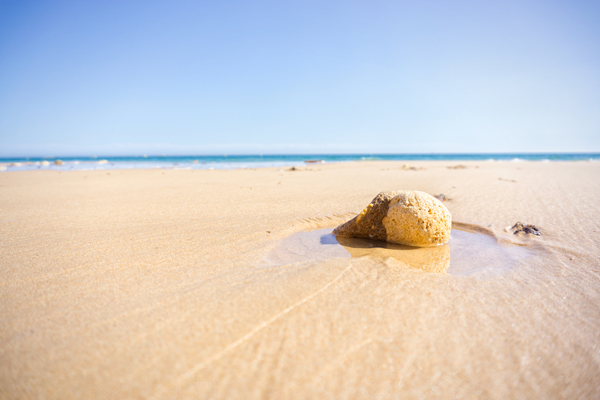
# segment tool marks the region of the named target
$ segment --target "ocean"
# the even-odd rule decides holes
[[[332,163],[350,161],[379,161],[383,160],[404,161],[436,160],[447,161],[600,161],[600,153],[480,153],[476,154],[312,154],[290,155],[199,155],[177,156],[126,156],[58,157],[0,158],[0,171],[15,171],[43,169],[67,171],[72,170],[138,169],[152,169],[156,168],[171,169],[224,169],[278,167],[286,167],[310,164],[314,162],[321,163]]]

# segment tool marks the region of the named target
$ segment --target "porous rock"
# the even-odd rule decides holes
[[[412,246],[425,247],[440,245],[449,241],[451,228],[451,214],[443,204],[432,196],[424,192],[403,190],[401,191],[389,191],[379,193],[367,207],[357,216],[351,220],[337,227],[333,232],[336,236],[347,237],[359,237],[385,241]]]

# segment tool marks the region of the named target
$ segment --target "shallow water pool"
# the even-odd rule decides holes
[[[282,265],[305,261],[310,261],[341,257],[368,257],[381,260],[392,258],[409,268],[414,268],[433,273],[444,273],[461,276],[490,272],[498,272],[512,268],[520,260],[531,255],[531,250],[524,246],[499,242],[494,236],[469,230],[453,229],[450,242],[444,245],[425,248],[407,246],[368,239],[337,237],[331,233],[333,229],[321,229],[310,231],[298,232],[283,240],[266,258],[271,265]]]

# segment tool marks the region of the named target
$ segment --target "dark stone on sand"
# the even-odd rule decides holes
[[[443,202],[447,200],[448,200],[446,196],[443,194],[437,194],[439,195],[434,195],[434,197]]]
[[[514,234],[522,233],[526,234],[530,234],[538,236],[542,236],[540,231],[536,226],[529,224],[523,224],[522,222],[518,222],[516,223],[510,228],[509,228],[513,233]]]

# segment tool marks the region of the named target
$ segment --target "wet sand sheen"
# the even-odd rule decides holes
[[[533,255],[533,250],[528,246],[509,244],[499,244],[497,239],[492,236],[470,230],[454,228],[452,232],[450,243],[439,246],[424,248],[414,247],[367,239],[338,237],[331,233],[332,229],[321,229],[296,233],[285,239],[265,258],[270,265],[283,265],[291,263],[340,257],[368,257],[379,260],[394,258],[408,267],[434,273],[447,273],[453,275],[477,275],[481,276],[504,271],[513,267],[517,262]]]

